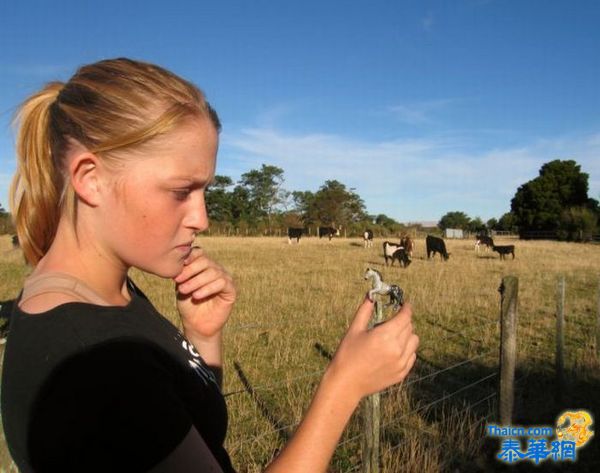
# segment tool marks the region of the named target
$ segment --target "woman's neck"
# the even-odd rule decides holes
[[[39,275],[50,272],[59,272],[68,274],[81,280],[107,301],[115,305],[126,305],[130,300],[126,282],[128,268],[113,255],[108,252],[95,238],[83,230],[75,233],[73,226],[66,218],[62,218],[58,226],[56,235],[48,251],[35,267],[32,275]]]

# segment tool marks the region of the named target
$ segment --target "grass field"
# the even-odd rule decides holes
[[[239,472],[259,472],[288,439],[303,413],[327,363],[369,285],[362,277],[367,266],[382,271],[386,282],[400,285],[413,305],[415,329],[421,340],[418,363],[405,383],[382,393],[382,472],[509,471],[493,458],[500,445],[484,436],[484,423],[497,420],[497,402],[500,296],[498,290],[503,276],[513,275],[519,277],[518,362],[514,425],[554,425],[557,415],[565,409],[588,409],[600,420],[600,363],[596,353],[596,328],[600,299],[600,246],[552,242],[510,240],[516,245],[516,258],[501,261],[495,252],[474,253],[474,240],[447,240],[450,261],[426,260],[424,240],[417,240],[413,262],[408,268],[384,267],[380,239],[371,249],[362,248],[362,240],[306,238],[291,246],[282,238],[199,237],[198,243],[232,272],[239,288],[239,299],[226,330],[225,392],[230,416],[227,447]],[[566,280],[566,311],[565,354],[567,393],[562,403],[555,400],[555,322],[557,282],[560,275]],[[330,472],[359,471],[364,432],[360,410],[354,416],[334,456]],[[18,250],[12,250],[8,236],[0,237],[0,300],[16,296],[27,271]],[[133,270],[131,275],[164,315],[177,324],[172,283]],[[555,464],[565,471],[591,471],[600,469],[599,438],[579,452],[576,464]],[[0,450],[0,471],[11,471],[4,446]],[[545,471],[554,464],[545,461]]]

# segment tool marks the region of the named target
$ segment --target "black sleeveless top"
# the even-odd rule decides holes
[[[24,314],[14,303],[5,350],[1,392],[2,416],[8,448],[21,472],[139,472],[148,470],[168,456],[194,425],[225,472],[233,471],[228,455],[223,447],[227,426],[227,414],[225,402],[213,375],[198,354],[177,328],[159,314],[139,289],[130,282],[131,301],[126,307],[102,306],[79,302],[62,304],[42,314]]]

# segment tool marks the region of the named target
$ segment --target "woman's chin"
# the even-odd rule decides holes
[[[184,266],[183,262],[179,263],[181,264],[173,265],[167,267],[155,268],[157,267],[149,268],[137,268],[150,274],[166,279],[172,279],[180,274]]]

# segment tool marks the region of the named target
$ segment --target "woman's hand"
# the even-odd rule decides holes
[[[357,402],[363,397],[382,390],[405,379],[415,362],[419,338],[413,332],[411,307],[408,303],[392,318],[370,329],[368,327],[374,305],[367,297],[358,309],[354,319],[339,346],[328,370],[331,378],[344,387],[344,391]]]
[[[190,334],[196,337],[208,340],[219,334],[227,321],[236,298],[236,290],[232,278],[228,272],[218,264],[206,256],[201,248],[193,247],[191,252],[184,262],[184,266],[180,274],[175,277],[177,296],[177,307],[180,314],[186,335]]]

